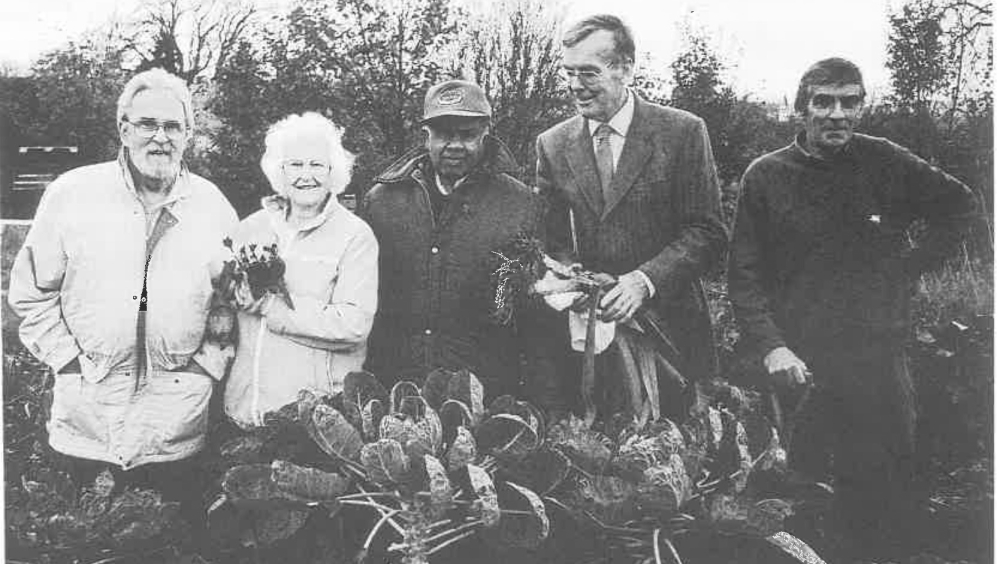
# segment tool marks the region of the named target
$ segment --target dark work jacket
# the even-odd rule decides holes
[[[953,246],[977,208],[974,196],[964,184],[887,139],[856,134],[836,160],[824,160],[808,155],[797,142],[754,161],[744,175],[729,266],[729,294],[748,350],[759,357],[780,346],[813,351],[833,347],[849,349],[856,344],[873,340],[897,342],[909,331],[909,298],[918,273],[938,265]],[[927,221],[928,229],[918,248],[912,246],[906,230],[918,218]]]
[[[531,319],[531,312],[519,311],[516,326],[500,326],[490,318],[494,295],[490,275],[498,265],[493,251],[503,248],[519,233],[534,235],[542,213],[542,200],[512,175],[518,169],[506,146],[489,136],[483,160],[446,201],[437,219],[431,211],[430,190],[437,190],[432,164],[426,150],[417,149],[402,157],[376,178],[377,184],[365,195],[361,215],[373,229],[380,246],[379,306],[370,338],[367,367],[388,385],[401,379],[421,380],[433,368],[469,368],[483,381],[488,398],[503,394],[538,396],[547,376],[533,359],[533,352],[542,350],[530,333],[541,329]],[[527,353],[529,374],[521,374],[520,352]],[[539,405],[548,403],[543,397],[532,397]]]

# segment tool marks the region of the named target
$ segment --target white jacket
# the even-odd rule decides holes
[[[243,428],[261,424],[263,415],[295,400],[301,388],[315,388],[331,393],[340,392],[345,374],[362,368],[367,349],[367,338],[372,326],[378,299],[378,243],[370,227],[331,197],[322,213],[311,222],[298,229],[289,228],[285,220],[285,210],[282,198],[270,197],[263,200],[263,209],[243,220],[233,238],[235,246],[254,243],[263,247],[277,242],[280,255],[286,264],[285,280],[295,309],[289,309],[281,299],[270,299],[263,316],[241,312],[239,318],[240,339],[235,360],[225,388],[225,408],[227,415]]]
[[[31,228],[11,272],[9,304],[23,320],[20,327],[21,342],[35,355],[57,372],[78,356],[83,374],[57,374],[49,430],[51,446],[64,454],[116,463],[124,467],[185,458],[203,447],[212,382],[201,374],[178,372],[199,352],[212,292],[212,279],[217,276],[223,238],[238,222],[232,206],[212,183],[184,170],[168,196],[173,202],[164,209],[169,227],[154,249],[148,269],[146,331],[148,377],[141,383],[136,378],[136,325],[146,257],[146,218],[123,157],[115,161],[79,168],[65,173],[47,188]],[[209,362],[198,362],[219,378],[222,369]]]

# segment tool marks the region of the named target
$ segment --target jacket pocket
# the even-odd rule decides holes
[[[49,426],[50,434],[57,434],[74,442],[78,441],[82,444],[106,444],[108,439],[108,423],[103,411],[94,399],[98,384],[88,382],[81,373],[57,373],[55,377]]]
[[[147,384],[147,388],[139,401],[143,404],[140,414],[149,434],[160,439],[150,446],[154,453],[169,455],[185,449],[188,443],[202,440],[207,432],[208,406],[213,386],[211,378],[202,374],[187,372],[166,372],[158,371],[152,374]]]

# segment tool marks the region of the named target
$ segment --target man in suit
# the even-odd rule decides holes
[[[702,120],[690,113],[649,103],[628,88],[634,72],[635,48],[630,30],[618,17],[598,14],[572,25],[563,38],[563,73],[579,114],[545,131],[537,140],[537,184],[549,201],[546,228],[548,250],[555,256],[571,256],[587,269],[613,275],[618,281],[599,301],[599,317],[606,322],[626,322],[643,307],[664,327],[682,357],[678,370],[690,380],[712,375],[717,367],[708,308],[700,277],[721,259],[727,244],[727,231],[720,213],[720,192],[707,130]]]

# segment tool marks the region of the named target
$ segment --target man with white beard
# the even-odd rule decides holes
[[[51,410],[47,426],[49,442],[78,484],[90,481],[109,467],[117,485],[151,486],[196,515],[199,473],[191,457],[204,447],[209,401],[215,382],[223,376],[228,360],[220,347],[203,340],[223,239],[237,222],[235,211],[214,184],[187,171],[182,155],[192,135],[193,113],[190,93],[182,80],[158,68],[137,74],[126,85],[117,105],[117,123],[122,144],[118,160],[78,168],[65,173],[46,189],[31,229],[11,271],[9,302],[22,321],[19,332],[24,345],[55,372]]]

